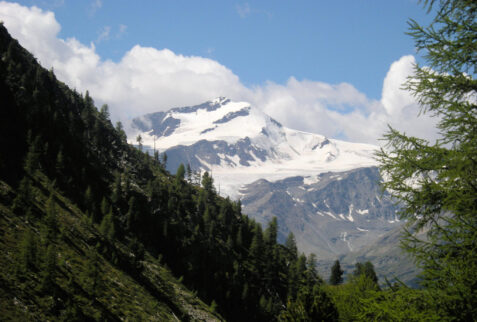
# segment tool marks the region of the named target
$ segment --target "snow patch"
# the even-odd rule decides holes
[[[316,176],[305,176],[303,180],[303,181],[305,185],[310,185],[318,183],[320,181],[320,177],[318,175]]]
[[[353,205],[352,203],[349,207],[349,212],[347,218],[349,221],[354,222],[354,218],[352,217]]]
[[[331,212],[325,211],[323,213],[333,218],[334,219],[338,220],[339,219],[335,217]]]

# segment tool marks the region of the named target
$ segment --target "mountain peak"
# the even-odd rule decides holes
[[[345,142],[327,138],[323,135],[304,132],[287,128],[247,102],[235,102],[222,96],[199,105],[188,107],[174,108],[166,112],[153,113],[134,119],[132,125],[137,131],[132,138],[141,133],[144,146],[151,149],[154,147],[161,152],[167,151],[169,169],[174,172],[180,163],[190,163],[192,168],[213,171],[216,182],[221,184],[226,194],[232,195],[237,193],[239,184],[248,183],[260,178],[276,180],[291,176],[315,174],[330,171],[342,171],[376,165],[373,155],[376,147],[371,145]],[[234,187],[228,187],[231,182]]]

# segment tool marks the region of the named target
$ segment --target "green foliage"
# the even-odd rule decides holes
[[[101,265],[98,254],[93,251],[89,251],[86,262],[86,267],[82,274],[80,278],[85,289],[88,294],[93,298],[99,295],[99,293],[104,286],[102,284],[101,272],[100,265]]]
[[[114,240],[115,234],[115,229],[113,216],[111,210],[107,215],[103,217],[99,230],[104,236],[110,240]]]
[[[363,275],[368,279],[377,285],[378,281],[378,279],[374,269],[374,265],[369,261],[368,261],[364,263],[365,264],[359,262],[355,264],[355,269],[352,274],[356,277]]]
[[[36,267],[38,260],[37,255],[38,257],[37,241],[33,232],[29,228],[24,234],[23,238],[19,246],[19,253],[20,263],[22,271],[27,271]]]
[[[20,214],[24,214],[23,211],[27,211],[29,207],[31,200],[33,196],[33,193],[31,185],[31,181],[28,176],[24,176],[20,182],[17,195],[13,201],[12,208],[13,211]]]
[[[181,163],[178,168],[176,174],[176,184],[181,184],[185,177],[185,168],[183,164]]]
[[[301,288],[295,300],[289,300],[286,310],[281,313],[279,317],[279,321],[338,321],[338,312],[335,306],[326,293],[320,285],[314,285]]]
[[[140,134],[136,137],[136,141],[140,150],[142,150],[142,144],[143,140]]]
[[[205,191],[210,193],[214,192],[213,179],[206,170],[203,175],[201,184]]]
[[[431,114],[438,119],[437,125],[441,138],[433,143],[414,137],[410,137],[391,128],[384,138],[387,144],[378,154],[386,181],[383,186],[404,204],[399,216],[408,222],[403,242],[404,249],[413,255],[417,263],[422,269],[422,285],[428,289],[436,310],[443,318],[450,317],[460,320],[473,320],[477,315],[477,243],[477,205],[476,201],[477,189],[477,116],[476,112],[477,82],[474,78],[477,64],[477,21],[477,2],[468,0],[425,1],[430,11],[435,4],[436,15],[429,27],[423,27],[414,21],[410,22],[410,35],[415,39],[416,47],[426,56],[428,67],[415,66],[415,74],[407,83],[406,88],[412,92],[421,105],[421,112]],[[425,239],[417,237],[419,231],[427,232]]]
[[[290,258],[292,259],[296,259],[297,257],[298,252],[294,235],[291,231],[286,239],[285,246],[288,250],[290,254]]]
[[[383,290],[378,290],[375,283],[363,274],[353,278],[349,282],[336,286],[329,286],[325,289],[332,299],[338,310],[340,321],[443,321],[433,308],[433,304],[429,302],[426,290],[413,290],[405,286],[390,288]]]
[[[329,281],[331,285],[338,285],[342,283],[343,281],[343,275],[344,271],[341,268],[339,260],[336,260],[333,265],[331,269],[331,273]]]
[[[57,207],[52,195],[51,194],[46,203],[46,213],[44,229],[44,239],[47,241],[52,241],[56,238],[58,229],[57,214]]]
[[[47,249],[44,260],[42,271],[41,290],[50,294],[54,293],[56,286],[55,282],[57,270],[57,254],[56,247],[52,244],[50,244]]]

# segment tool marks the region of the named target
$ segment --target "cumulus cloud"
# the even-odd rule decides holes
[[[53,67],[58,78],[81,92],[90,91],[98,106],[104,103],[109,104],[113,120],[121,120],[126,124],[133,117],[147,113],[166,110],[172,107],[194,105],[219,96],[226,96],[235,100],[246,100],[278,120],[286,126],[300,130],[323,134],[330,137],[359,142],[376,143],[389,124],[410,134],[431,139],[437,138],[434,128],[435,121],[426,117],[417,118],[419,109],[411,95],[401,89],[401,85],[412,72],[414,56],[404,56],[392,64],[383,82],[382,100],[371,100],[349,83],[333,84],[308,80],[298,80],[292,77],[284,84],[270,82],[251,88],[245,87],[230,69],[211,59],[195,56],[184,56],[165,49],[158,49],[137,45],[127,51],[119,62],[101,59],[96,52],[94,44],[84,45],[74,38],[66,39],[58,38],[60,27],[53,13],[33,7],[29,8],[12,3],[0,2],[0,18],[13,36],[26,48],[34,54],[45,68]],[[127,27],[121,27],[123,33]]]

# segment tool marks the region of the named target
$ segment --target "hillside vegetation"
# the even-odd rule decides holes
[[[175,176],[166,171],[167,156],[151,156],[128,144],[121,124],[111,125],[107,104],[97,109],[88,93],[80,94],[58,81],[53,70],[47,71],[0,26],[0,246],[0,320],[24,320],[103,321],[129,320],[236,321],[477,321],[477,263],[476,256],[477,214],[476,135],[477,131],[475,70],[477,47],[476,1],[466,0],[423,1],[428,8],[437,7],[436,17],[427,29],[412,21],[410,27],[418,48],[424,51],[432,69],[416,67],[416,75],[406,85],[423,106],[423,112],[430,112],[440,117],[438,124],[443,140],[432,143],[391,130],[385,135],[388,145],[377,154],[388,179],[384,184],[394,196],[404,203],[399,218],[408,220],[403,246],[422,270],[419,290],[398,282],[381,288],[372,262],[357,263],[345,282],[339,261],[334,261],[328,285],[316,272],[316,256],[300,254],[291,233],[283,245],[277,243],[277,219],[272,219],[265,228],[241,213],[241,203],[219,197],[209,173],[199,175],[180,165]]]
[[[202,316],[207,320],[223,316],[228,320],[271,320],[290,315],[295,307],[304,307],[305,313],[326,319],[336,319],[337,311],[322,287],[324,283],[315,271],[315,257],[299,255],[292,235],[285,246],[277,244],[277,221],[272,221],[265,229],[242,214],[240,203],[219,197],[213,185],[213,179],[206,173],[192,184],[192,175],[182,165],[173,176],[165,170],[165,157],[161,162],[157,154],[153,157],[127,144],[121,124],[111,125],[106,104],[98,110],[87,92],[84,96],[70,89],[56,79],[53,70],[47,71],[9,35],[6,29],[0,26],[0,91],[3,102],[0,129],[0,177],[2,181],[2,254],[8,270],[3,273],[2,309],[7,317],[32,314],[40,319],[58,316],[111,320],[142,316],[146,319],[170,319],[172,315],[182,320],[193,319]],[[176,277],[193,292],[186,291],[172,276]],[[204,306],[197,297],[209,305]]]

